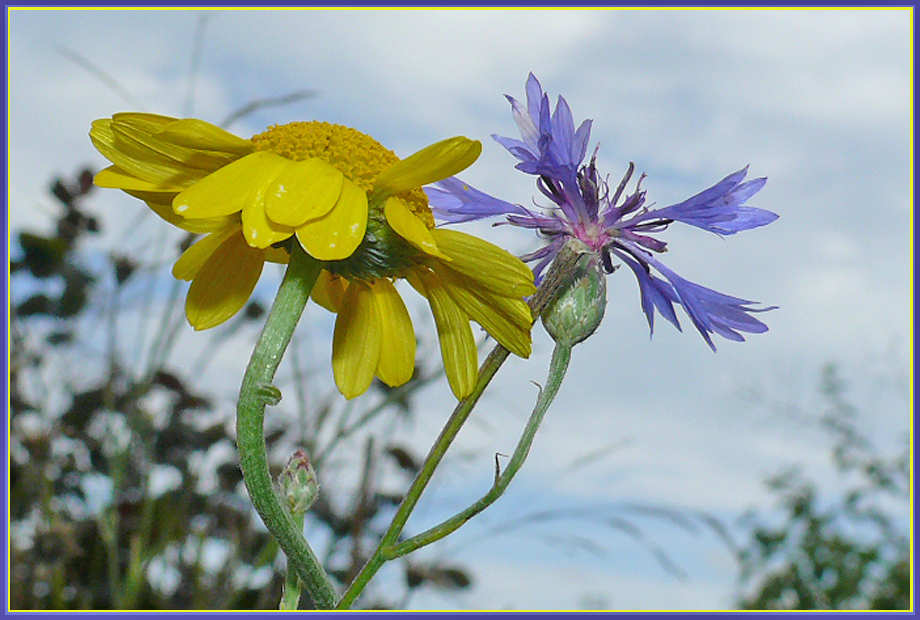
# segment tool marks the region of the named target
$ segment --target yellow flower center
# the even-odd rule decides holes
[[[302,161],[313,158],[319,158],[338,169],[342,174],[370,195],[375,181],[383,171],[399,161],[395,154],[371,137],[350,127],[318,121],[309,121],[275,125],[250,139],[257,150],[272,152],[295,161]],[[425,194],[419,187],[398,195],[425,224],[429,229],[434,228],[434,220]],[[371,205],[372,217],[382,211],[383,205]]]

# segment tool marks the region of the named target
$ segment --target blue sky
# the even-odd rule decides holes
[[[91,120],[133,108],[218,122],[249,101],[312,88],[318,95],[295,104],[259,111],[229,128],[244,137],[277,123],[314,118],[349,125],[372,135],[403,156],[444,137],[461,134],[484,141],[483,156],[463,177],[481,189],[510,201],[530,204],[535,192],[531,177],[513,170],[514,159],[488,136],[516,134],[504,93],[522,99],[526,75],[534,71],[551,97],[565,95],[576,119],[593,118],[592,145],[600,143],[598,166],[616,183],[630,161],[647,174],[648,199],[661,206],[682,200],[745,165],[770,181],[750,203],[781,214],[771,226],[724,239],[693,229],[670,228],[666,264],[684,277],[723,292],[781,307],[763,317],[771,330],[742,344],[721,341],[714,355],[685,318],[682,334],[661,320],[650,341],[633,275],[622,269],[608,279],[608,315],[597,334],[575,350],[570,375],[536,440],[531,457],[505,498],[436,554],[452,552],[474,569],[478,583],[471,595],[418,601],[421,607],[575,608],[587,598],[618,608],[721,608],[731,604],[734,571],[730,557],[712,535],[689,536],[651,518],[647,536],[673,552],[689,579],[677,582],[655,564],[646,550],[610,528],[571,525],[567,528],[609,548],[606,557],[540,541],[528,529],[476,543],[477,536],[526,510],[573,506],[617,506],[631,502],[705,510],[727,518],[764,499],[761,479],[783,463],[798,462],[822,471],[825,448],[803,421],[779,416],[740,397],[743,391],[761,390],[780,400],[807,403],[823,363],[840,361],[857,379],[908,371],[912,311],[911,204],[911,12],[902,10],[361,10],[209,12],[192,107],[186,101],[197,11],[14,11],[9,14],[9,190],[11,227],[42,228],[54,213],[44,195],[50,173],[68,174],[79,164],[105,165],[86,138]],[[488,488],[492,452],[510,452],[531,406],[520,394],[544,379],[551,341],[538,332],[532,360],[509,362],[463,436],[457,453],[480,453],[480,460],[457,459],[434,496],[458,505]],[[450,397],[444,385],[427,391],[417,441],[428,441],[448,412]],[[906,407],[878,410],[868,431],[884,446],[909,427]],[[475,225],[468,228],[519,253],[534,249],[535,240],[523,231]],[[116,80],[132,100],[128,101],[61,52],[76,52]],[[565,465],[610,447],[608,455],[569,473]],[[130,237],[127,218],[104,242]],[[111,197],[112,208],[129,208],[127,199]],[[871,402],[870,388],[856,380]]]

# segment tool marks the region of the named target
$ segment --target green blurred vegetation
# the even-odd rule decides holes
[[[776,502],[775,509],[749,513],[743,522],[749,537],[738,553],[742,591],[738,606],[742,609],[799,610],[910,610],[912,582],[908,515],[911,489],[910,451],[907,436],[899,453],[885,457],[860,429],[864,414],[851,402],[838,365],[826,365],[820,383],[820,426],[832,442],[829,456],[836,475],[833,479],[814,480],[796,467],[787,468],[765,481],[770,495]]]
[[[196,378],[178,369],[176,345],[184,325],[178,286],[168,275],[168,266],[191,239],[184,237],[153,245],[166,255],[149,259],[85,249],[104,229],[103,218],[92,215],[92,171],[82,169],[73,180],[54,179],[50,190],[60,211],[52,232],[17,231],[11,260],[10,357],[10,609],[277,609],[284,575],[284,561],[248,501],[236,461],[233,410],[196,387]],[[340,585],[348,582],[364,562],[386,523],[377,516],[392,510],[400,498],[382,491],[380,472],[388,468],[412,476],[419,460],[413,449],[398,443],[399,430],[411,422],[411,397],[441,371],[418,368],[414,379],[396,391],[379,384],[359,408],[345,404],[327,388],[318,388],[296,367],[291,392],[314,388],[310,432],[283,424],[284,415],[276,415],[266,437],[275,474],[297,447],[304,447],[317,463],[324,492],[307,519],[311,537],[323,543],[327,568]],[[451,591],[469,587],[472,581],[465,568],[437,561],[403,560],[397,586],[371,592],[363,602],[366,607],[404,607],[419,587]],[[256,298],[236,320],[217,333],[196,365],[202,369],[235,338],[249,347],[264,309]],[[322,472],[337,474],[336,459],[360,463],[353,487],[322,479]],[[305,418],[303,399],[291,397],[287,414]],[[368,434],[368,428],[385,413],[397,422]],[[125,338],[125,334],[148,334],[146,339]],[[359,459],[347,451],[364,446]],[[149,354],[136,355],[138,346]]]

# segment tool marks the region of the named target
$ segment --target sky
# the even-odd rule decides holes
[[[503,499],[432,554],[472,566],[477,583],[470,593],[416,598],[416,607],[560,609],[587,605],[621,609],[719,609],[732,607],[736,575],[732,557],[712,532],[687,533],[663,517],[635,512],[635,507],[677,507],[730,519],[752,506],[766,506],[763,478],[791,462],[827,474],[827,447],[815,430],[814,416],[783,415],[748,396],[755,393],[808,410],[823,365],[838,362],[869,412],[865,431],[887,451],[909,427],[908,406],[882,407],[874,389],[909,377],[912,312],[912,11],[903,10],[352,10],[207,11],[200,63],[192,63],[198,11],[10,11],[8,16],[8,188],[10,229],[46,227],[55,214],[45,190],[50,174],[70,174],[79,164],[106,165],[86,137],[92,120],[130,109],[220,122],[248,102],[308,89],[315,95],[291,105],[261,109],[228,128],[244,138],[277,123],[315,119],[349,125],[373,136],[403,157],[442,138],[460,134],[483,141],[483,154],[461,178],[505,200],[531,205],[536,193],[532,177],[513,170],[514,160],[490,135],[517,136],[505,94],[523,99],[526,76],[533,71],[551,98],[564,95],[577,121],[593,118],[591,146],[599,145],[598,168],[617,183],[630,161],[646,175],[647,199],[660,207],[685,199],[746,165],[769,182],[749,203],[780,214],[772,225],[726,238],[679,226],[668,229],[666,265],[693,282],[780,308],[761,316],[771,330],[741,343],[719,341],[713,354],[683,315],[681,333],[660,319],[650,340],[634,277],[624,268],[608,278],[608,313],[598,333],[575,349],[568,377],[537,438],[531,456]],[[532,359],[509,361],[456,445],[458,454],[479,453],[479,460],[456,458],[419,516],[438,513],[437,500],[458,509],[489,487],[493,452],[510,453],[546,370],[552,341],[537,329]],[[430,442],[451,405],[449,390],[441,384],[426,391],[416,439]],[[678,580],[657,564],[646,546],[610,526],[612,514],[638,520],[648,542],[667,550],[686,577]],[[525,231],[476,223],[465,228],[519,254],[539,243]],[[581,508],[597,519],[514,525],[522,515]],[[130,238],[131,217],[119,218],[106,242]],[[264,276],[259,288],[270,292],[278,281]],[[118,209],[130,199],[111,198]]]

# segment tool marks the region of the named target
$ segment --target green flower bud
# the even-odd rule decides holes
[[[591,250],[583,252],[571,272],[565,276],[557,291],[542,313],[542,319],[545,329],[556,342],[570,347],[583,341],[593,334],[602,321],[606,305],[606,277],[597,254]]]
[[[318,495],[318,484],[316,475],[307,455],[304,450],[297,450],[282,471],[278,478],[278,485],[281,502],[289,511],[292,516],[305,514],[315,501]]]

